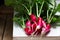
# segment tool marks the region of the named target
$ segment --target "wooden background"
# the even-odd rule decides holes
[[[0,9],[0,40],[12,40],[12,33],[13,29],[12,29],[13,27],[12,24],[13,26],[12,22],[13,24],[12,19],[13,13],[13,9],[9,7],[3,6],[1,6]]]

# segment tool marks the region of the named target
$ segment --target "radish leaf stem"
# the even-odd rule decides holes
[[[32,11],[32,6],[30,6],[30,10],[29,15],[31,15]]]
[[[44,1],[43,1],[40,9],[39,10],[39,15],[40,17],[41,13],[44,3]]]
[[[50,20],[48,19],[49,17],[48,18],[49,14],[48,15],[49,11],[48,9],[47,12],[47,22]]]
[[[38,5],[36,1],[36,8],[37,16],[38,18]]]
[[[24,18],[22,16],[22,24],[23,22],[22,27],[23,28],[25,28]]]
[[[53,15],[51,19],[49,22],[50,24],[53,18]]]
[[[23,3],[22,5],[27,11],[29,13],[29,11],[27,7],[27,5],[26,7]],[[29,15],[30,14],[28,14],[28,15]]]
[[[50,24],[52,20],[54,15],[52,16],[53,13],[55,9],[56,5],[57,4],[54,4],[54,8],[53,8],[49,17],[49,22]],[[55,0],[54,2],[56,3]]]

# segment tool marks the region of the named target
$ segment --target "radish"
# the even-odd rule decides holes
[[[43,19],[42,22],[43,27],[46,27],[46,23]]]
[[[37,16],[38,20],[37,18],[37,25],[36,30],[41,28],[42,26],[42,18],[40,16],[41,12],[44,2],[43,0],[40,10],[39,8],[39,12],[38,9],[38,3],[36,1],[36,6]]]
[[[32,21],[32,22],[36,21],[36,16],[33,14],[31,14],[30,17]]]
[[[26,23],[26,28],[27,26],[30,30],[31,28],[31,23],[29,19]]]
[[[35,31],[36,31],[36,35],[40,34],[41,30],[41,29],[43,26],[42,22],[42,18],[40,17],[38,17],[37,21],[37,25]]]
[[[36,1],[36,6],[37,16],[38,20],[37,18],[37,25],[36,30],[41,28],[42,26],[42,18],[40,16],[42,8],[44,4],[44,1],[43,1],[40,9],[39,10],[38,12],[38,3]]]
[[[48,9],[47,12],[47,25],[46,22],[42,21],[43,25],[42,31],[41,34],[43,36],[49,31],[50,31],[51,26],[50,25],[51,22],[53,18],[52,13],[53,13],[53,9],[50,15],[48,15],[49,11]]]
[[[31,33],[36,35],[39,31],[37,30],[41,30],[42,26],[42,18],[40,17],[38,17],[37,22],[34,22],[31,27],[32,27],[33,33]]]
[[[40,10],[39,8],[39,12],[38,9],[38,3],[36,1],[36,6],[37,16],[38,20],[37,18],[37,25],[35,31],[34,30],[33,34],[37,31],[38,33],[37,29],[38,30],[42,28],[42,18],[40,16],[41,12],[44,2],[43,0]]]
[[[28,16],[29,14],[31,21],[32,19],[32,22],[36,21],[36,17],[33,13],[32,15],[32,10],[33,4],[29,6],[29,10],[26,5],[22,4],[22,5],[27,11]]]
[[[38,17],[37,24],[38,27],[37,28],[39,27],[39,30],[42,26],[42,18],[40,17]]]
[[[43,36],[49,32],[51,27],[50,24],[47,24],[47,26],[42,28],[41,36]]]
[[[23,3],[22,6],[24,6],[27,11],[27,13],[32,21],[32,22],[36,21],[36,17],[33,13],[32,15],[32,6],[33,8],[32,4],[29,9],[27,7],[27,5],[26,7]]]
[[[27,35],[31,35],[33,31],[30,29],[26,27],[24,30]]]
[[[32,25],[31,23],[31,28],[33,32],[35,31],[37,24],[35,21]]]
[[[49,30],[50,30],[51,27],[50,24],[47,24],[47,25],[46,29]]]
[[[47,23],[43,20],[42,22],[43,26],[41,33],[41,36],[43,36],[50,31],[51,26],[49,25],[51,24],[45,24]]]
[[[42,32],[48,32],[49,31],[51,27],[50,24],[47,24],[47,26],[42,28]]]
[[[37,22],[36,31],[42,28],[42,18],[40,17],[38,17]]]
[[[50,25],[51,22],[53,18],[52,14],[53,12],[53,10],[52,10],[50,15],[48,15],[49,11],[49,8],[47,11],[47,25],[44,21],[43,23],[45,28],[43,28],[45,29],[45,33],[48,33],[46,32],[50,31],[51,26]],[[46,25],[45,26],[45,24],[46,24]],[[42,29],[42,30],[43,30],[43,29]]]

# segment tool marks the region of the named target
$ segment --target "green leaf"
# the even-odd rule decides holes
[[[5,0],[5,5],[10,6],[12,5],[14,0]]]
[[[59,6],[56,6],[53,12],[53,14],[54,16],[56,12],[60,12],[60,4],[57,5]]]
[[[46,0],[45,2],[50,5],[53,6],[53,3],[52,5],[51,0]]]
[[[60,12],[60,5],[59,3],[56,10]]]
[[[54,22],[56,22],[57,18],[55,17],[51,20]]]

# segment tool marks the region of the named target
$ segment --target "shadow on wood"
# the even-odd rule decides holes
[[[12,35],[13,33],[12,34],[13,28],[13,19],[12,21],[13,13],[13,9],[11,7],[1,6],[0,9],[0,40],[12,40]]]

